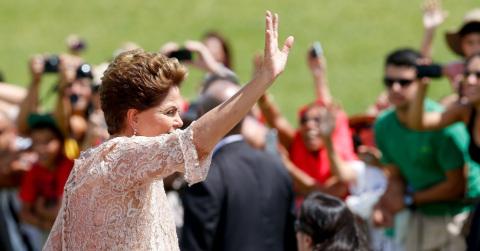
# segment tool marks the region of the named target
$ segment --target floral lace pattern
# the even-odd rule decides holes
[[[84,152],[76,162],[74,168],[65,186],[64,197],[61,208],[46,244],[43,250],[179,250],[172,213],[167,201],[162,179],[175,172],[184,172],[186,181],[191,184],[204,180],[208,172],[211,156],[199,161],[193,141],[193,133],[191,127],[183,131],[177,130],[171,134],[154,137],[122,137],[114,138],[93,149]]]

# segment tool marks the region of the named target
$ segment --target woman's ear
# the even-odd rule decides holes
[[[137,128],[138,118],[138,113],[139,113],[137,109],[128,109],[126,116],[126,130],[128,131],[135,132]]]

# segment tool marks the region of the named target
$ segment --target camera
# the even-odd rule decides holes
[[[44,73],[54,73],[58,72],[58,69],[60,61],[59,57],[56,55],[52,55],[47,57],[44,59]]]
[[[418,65],[416,66],[417,72],[417,77],[420,78],[428,77],[429,78],[441,78],[443,74],[442,73],[442,66],[439,64],[430,64],[428,65]]]
[[[187,49],[183,48],[176,51],[174,51],[168,54],[168,57],[171,58],[177,58],[177,60],[182,61],[191,61],[193,57],[193,53]]]
[[[84,63],[77,68],[76,73],[76,79],[80,79],[85,78],[93,79],[92,67],[90,64]]]
[[[310,52],[311,57],[316,58],[321,57],[323,54],[323,49],[320,43],[318,41],[313,44],[311,49]]]

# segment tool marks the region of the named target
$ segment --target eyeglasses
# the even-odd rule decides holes
[[[474,76],[478,79],[480,79],[480,71],[475,71],[469,72],[471,71],[465,71],[464,73],[464,77],[467,78],[471,76],[472,75],[476,75]]]
[[[384,84],[389,88],[391,88],[394,84],[395,83],[399,83],[401,87],[405,87],[409,85],[415,81],[415,79],[398,79],[385,77],[384,80]]]

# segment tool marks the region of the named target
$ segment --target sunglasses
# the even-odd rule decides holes
[[[471,76],[472,75],[476,75],[474,76],[478,79],[480,79],[480,71],[473,71],[471,72],[467,71],[465,72],[464,73],[464,77],[467,78]]]
[[[399,83],[401,87],[404,87],[409,85],[415,81],[415,79],[397,79],[385,77],[384,80],[384,84],[389,88],[391,88],[395,83]]]

